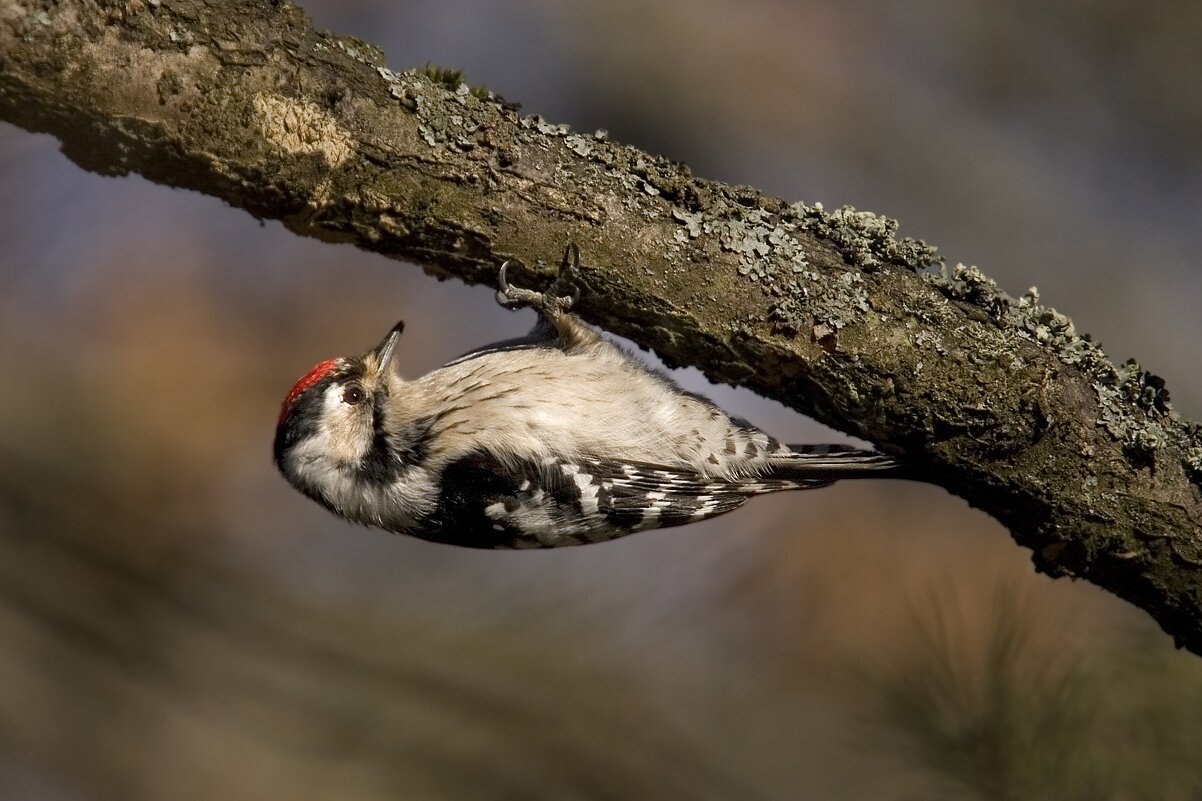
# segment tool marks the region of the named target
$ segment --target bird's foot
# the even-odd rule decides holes
[[[528,307],[552,316],[568,312],[579,299],[581,289],[573,282],[579,273],[580,260],[579,249],[575,243],[569,243],[565,251],[556,280],[545,293],[513,286],[506,281],[506,273],[509,261],[504,262],[500,268],[498,278],[497,302],[503,307],[513,310]],[[561,289],[570,288],[570,294],[565,295],[561,294]]]

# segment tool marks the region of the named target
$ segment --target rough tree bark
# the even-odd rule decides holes
[[[488,91],[470,90],[453,75],[390,71],[376,47],[317,31],[294,5],[243,0],[128,0],[124,2],[0,0],[0,117],[27,129],[55,134],[69,159],[107,176],[135,172],[161,183],[208,192],[259,217],[278,218],[298,234],[345,242],[421,264],[428,272],[473,283],[494,281],[499,260],[513,258],[520,283],[545,284],[565,242],[575,240],[586,255],[580,313],[592,322],[654,349],[669,363],[697,365],[712,379],[745,386],[908,459],[924,479],[942,486],[1002,521],[1048,574],[1086,578],[1147,610],[1178,643],[1202,655],[1202,428],[1174,414],[1162,382],[1131,363],[1116,367],[1065,318],[1031,295],[1012,299],[975,268],[943,269],[933,247],[894,238],[895,222],[871,214],[786,203],[748,188],[701,180],[677,163],[518,113]]]

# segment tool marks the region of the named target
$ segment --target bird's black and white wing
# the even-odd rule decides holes
[[[436,511],[425,524],[427,538],[480,548],[538,548],[601,542],[646,529],[674,526],[702,520],[734,510],[752,496],[769,492],[820,487],[839,479],[890,469],[895,464],[882,454],[837,446],[807,446],[784,451],[766,475],[736,479],[703,476],[691,470],[636,462],[551,458],[509,464],[486,452],[474,452],[451,463],[444,471],[441,497]]]

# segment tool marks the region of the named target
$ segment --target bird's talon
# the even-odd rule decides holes
[[[498,277],[498,289],[496,293],[496,300],[498,304],[507,309],[515,309],[521,306],[521,301],[514,297],[515,293],[514,288],[510,286],[506,278],[507,270],[510,260],[505,260],[500,267]]]
[[[507,268],[509,264],[509,260],[505,260],[500,267],[498,277],[498,295],[507,295],[509,291],[509,286],[506,278]]]
[[[580,258],[578,245],[570,242],[565,251],[558,276],[546,293],[541,293],[511,286],[507,280],[507,270],[510,260],[503,262],[499,269],[496,298],[499,305],[511,310],[529,306],[547,313],[566,312],[578,301],[581,295],[580,287],[570,280],[579,273]],[[571,294],[564,296],[558,294],[559,288],[566,283],[571,283]]]

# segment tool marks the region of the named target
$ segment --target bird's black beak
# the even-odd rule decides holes
[[[378,373],[383,376],[389,368],[398,341],[404,329],[404,321],[399,321],[376,349],[378,360]]]

